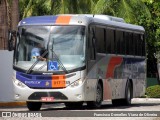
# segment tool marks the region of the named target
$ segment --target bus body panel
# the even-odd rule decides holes
[[[83,79],[83,84],[77,87],[73,88],[72,89],[69,85],[65,88],[61,89],[60,88],[56,89],[33,89],[26,86],[24,87],[26,88],[21,88],[14,84],[15,88],[15,92],[16,96],[17,94],[21,96],[20,98],[16,98],[15,96],[15,100],[21,100],[19,101],[28,100],[29,96],[35,92],[56,92],[58,91],[62,93],[66,96],[67,96],[68,100],[56,100],[55,98],[54,102],[79,101],[90,101],[95,100],[96,92],[96,87],[98,83],[98,79],[103,81],[103,100],[115,99],[124,98],[125,89],[127,80],[132,80],[133,86],[133,97],[137,97],[143,95],[144,95],[145,83],[145,59],[136,59],[132,57],[131,58],[122,56],[106,55],[102,55],[95,63],[88,73],[88,75],[86,71],[86,70],[81,71],[73,73],[75,74],[75,75],[65,80],[70,82],[70,84],[79,79]],[[76,95],[78,96],[78,95],[82,96],[82,98],[77,100]],[[15,71],[15,77],[17,73]],[[24,81],[22,82],[26,83],[28,82]],[[31,83],[29,84],[33,84],[35,83]],[[16,79],[16,77],[13,78]],[[24,93],[25,90],[25,95]]]
[[[31,101],[39,101],[43,102],[41,100],[37,98],[37,100],[32,99],[28,99],[31,95],[32,94],[36,93],[37,92],[38,92],[37,95],[42,92],[43,94],[44,92],[44,96],[38,96],[41,97],[51,97],[50,95],[52,95],[51,93],[53,93],[57,92],[62,93],[62,95],[60,94],[56,94],[54,95],[61,96],[65,96],[65,99],[56,99],[56,97],[55,97],[54,102],[58,102],[73,101],[84,101],[85,97],[84,94],[85,80],[81,85],[74,88],[73,88],[69,86],[68,86],[65,88],[49,89],[47,89],[29,88],[26,84],[25,87],[21,87],[16,85],[15,82],[14,83],[13,81],[14,86],[15,100],[18,101],[26,101],[24,100]],[[81,73],[80,71],[74,73],[76,74],[76,75],[68,79],[68,81],[74,81],[72,80],[77,81],[75,80],[81,79]],[[14,75],[13,80],[14,81],[15,81],[16,77]],[[46,96],[47,92],[49,94]],[[82,72],[83,74],[84,72],[84,71]],[[25,95],[24,93],[25,91]],[[51,96],[53,97],[55,96],[53,96]],[[35,95],[36,97],[36,94]]]
[[[145,69],[145,59],[143,58],[138,58],[122,56],[108,55],[101,55],[101,58],[97,60],[90,71],[88,73],[87,78],[96,80],[98,81],[99,79],[103,80],[103,99],[105,100],[112,99],[116,99],[125,98],[125,91],[127,80],[131,80],[133,84],[133,97],[138,97],[144,95],[145,91],[145,80],[146,76]],[[93,85],[93,83],[88,83],[92,86],[97,86],[95,85]],[[97,84],[97,82],[93,82],[95,83]]]

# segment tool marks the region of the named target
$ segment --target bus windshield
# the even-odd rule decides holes
[[[36,61],[39,61],[34,67],[32,70],[35,71],[44,71],[42,72],[49,71],[62,71],[65,69],[61,69],[64,67],[66,70],[70,70],[82,67],[85,65],[85,27],[83,26],[40,26],[36,25],[38,26],[23,26],[19,27],[17,41],[17,45],[15,53],[15,59],[14,66],[21,69],[26,70],[30,69]],[[45,51],[48,51],[46,55],[44,56],[45,60],[38,60],[37,56],[41,56]],[[52,65],[56,65],[57,63],[57,68],[55,69],[47,69],[50,68],[49,63],[48,65],[49,61],[52,61]]]

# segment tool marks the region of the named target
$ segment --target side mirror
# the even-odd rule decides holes
[[[15,43],[16,35],[16,31],[13,31],[9,30],[8,33],[8,50],[10,51],[14,50],[15,46],[14,41]]]

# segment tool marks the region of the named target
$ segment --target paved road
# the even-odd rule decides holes
[[[108,118],[110,120],[154,120],[160,120],[160,117],[155,117],[158,113],[160,116],[160,112],[154,112],[156,111],[160,111],[160,99],[141,99],[137,98],[132,100],[132,105],[128,107],[129,106],[122,106],[116,107],[112,106],[111,102],[109,101],[103,104],[101,108],[99,109],[91,109],[87,108],[85,104],[84,105],[82,108],[78,109],[69,109],[65,108],[64,104],[44,104],[40,112],[36,111],[37,115],[47,116],[44,118],[45,117],[39,118],[31,118],[34,120],[44,120],[53,119],[54,116],[54,120],[64,120],[68,119],[73,120],[82,120],[80,119],[89,120],[98,120],[96,119],[102,120],[106,120],[106,118]],[[11,107],[6,107],[0,108],[0,111],[5,111],[9,112],[12,111],[12,115],[16,118],[5,118],[7,117],[0,118],[0,119],[4,120],[8,119],[12,120],[19,119],[23,119],[24,120],[29,118],[25,118],[24,119],[25,115],[34,115],[24,106],[22,107],[15,107],[17,108]],[[139,116],[141,112],[142,113],[141,115],[146,116],[148,117],[136,117],[134,116],[138,115]],[[19,115],[23,117],[23,118],[18,118],[17,116]],[[133,118],[128,116],[132,114]],[[71,116],[74,115],[74,117],[69,117],[67,116]],[[121,116],[126,116],[128,117],[119,117]],[[85,117],[85,116],[89,116],[90,117]],[[111,116],[115,116],[114,117],[110,117]],[[48,117],[51,116],[53,116],[52,117]],[[108,116],[110,116],[109,117],[105,117]]]

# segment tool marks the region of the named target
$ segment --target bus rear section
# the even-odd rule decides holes
[[[128,24],[124,22],[116,22],[108,21],[101,23],[100,25],[98,21],[89,25],[89,43],[88,47],[89,51],[88,66],[87,71],[88,69],[88,78],[98,79],[96,81],[103,81],[99,84],[103,83],[101,87],[102,87],[103,91],[103,100],[107,100],[110,99],[114,105],[131,105],[131,99],[136,97],[140,97],[145,94],[146,80],[146,56],[145,51],[146,51],[144,35],[145,31],[143,27],[134,25]],[[90,80],[90,84],[92,84]]]

